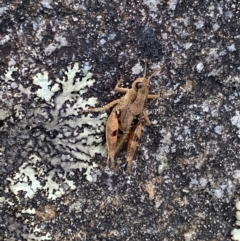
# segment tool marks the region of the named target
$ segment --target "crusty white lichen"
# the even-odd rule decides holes
[[[8,178],[9,184],[8,189],[17,196],[21,190],[25,198],[33,198],[38,191],[46,193],[47,198],[53,200],[65,194],[66,183],[70,190],[76,189],[76,184],[67,178],[67,174],[77,169],[83,170],[88,181],[93,181],[91,174],[92,169],[97,167],[96,163],[92,161],[93,157],[97,154],[105,156],[105,146],[102,139],[106,117],[106,113],[101,113],[95,117],[91,114],[81,114],[81,110],[89,106],[95,106],[97,103],[97,98],[83,98],[83,94],[87,92],[89,87],[93,85],[95,81],[92,77],[93,73],[87,73],[86,76],[81,77],[81,70],[78,63],[73,64],[75,65],[68,66],[63,77],[50,80],[47,71],[42,74],[38,73],[33,77],[33,84],[40,87],[32,92],[30,87],[25,88],[20,83],[19,88],[20,92],[34,97],[34,102],[26,114],[25,119],[21,114],[21,107],[14,108],[15,116],[21,120],[21,124],[28,126],[33,130],[34,144],[30,137],[26,150],[34,150],[38,155],[31,153],[19,168]],[[48,170],[44,164],[47,162],[55,168]],[[59,166],[65,172],[60,175],[58,171]],[[62,181],[53,181],[60,178]],[[39,102],[39,98],[43,100]]]
[[[18,171],[14,172],[11,177],[6,178],[9,182],[9,188],[15,195],[18,200],[18,194],[21,190],[23,193],[24,198],[28,198],[32,199],[37,191],[46,191],[48,198],[52,200],[62,196],[65,192],[63,186],[55,181],[54,180],[57,176],[57,171],[55,170],[48,171],[42,162],[41,158],[33,154],[29,156],[29,158],[19,167]],[[76,187],[73,181],[66,179],[66,172],[62,177],[64,183],[68,185],[71,189],[75,189]]]
[[[240,112],[238,111],[236,111],[236,113],[231,119],[231,121],[232,125],[236,126],[238,129],[237,134],[240,139]]]
[[[240,226],[240,201],[237,201],[235,205],[236,209],[236,216],[235,214],[236,220],[236,225],[239,226]],[[231,232],[232,237],[231,238],[231,239],[236,241],[240,241],[240,229],[234,228]]]
[[[10,117],[12,114],[12,106],[13,102],[12,93],[8,90],[10,89],[14,89],[18,86],[17,85],[12,75],[13,73],[13,72],[17,71],[17,67],[11,66],[10,66],[5,72],[4,74],[0,76],[0,116],[0,120],[3,120]],[[1,104],[4,103],[4,105]]]
[[[89,72],[85,74],[76,62],[75,64],[68,66],[62,77],[49,79],[49,72],[38,73],[32,77],[32,83],[26,87],[26,83],[19,83],[17,96],[26,98],[26,94],[30,101],[27,110],[22,103],[15,104],[12,109],[12,113],[8,113],[14,117],[16,129],[11,128],[11,135],[15,135],[23,144],[19,144],[19,148],[22,152],[24,145],[25,159],[19,159],[18,164],[23,163],[7,177],[7,185],[4,190],[6,194],[14,194],[14,198],[0,198],[0,206],[6,204],[13,208],[23,199],[28,200],[35,199],[38,194],[45,197],[50,203],[70,191],[76,189],[78,184],[74,181],[76,170],[79,170],[89,182],[93,182],[92,171],[98,165],[93,161],[95,155],[100,155],[105,156],[105,145],[102,139],[107,115],[105,113],[93,114],[89,113],[82,114],[81,110],[90,106],[94,106],[98,103],[97,98],[84,98],[83,96],[94,83],[93,74]],[[21,235],[25,240],[52,240],[53,237],[48,233],[42,230],[39,223],[31,222],[23,225],[27,231]],[[28,220],[34,219],[36,214],[36,210],[23,207],[15,212],[15,216],[20,219]],[[12,73],[18,69],[10,67],[1,78],[6,86],[15,81]],[[6,121],[6,131],[9,128]],[[3,150],[0,148],[0,155]],[[26,219],[26,215],[30,217]],[[31,88],[34,86],[38,88]]]
[[[37,85],[40,87],[37,91],[37,96],[38,96],[42,99],[43,99],[47,102],[49,102],[54,95],[59,89],[59,85],[55,83],[53,87],[50,87],[50,86],[52,82],[53,81],[49,80],[48,73],[46,70],[43,74],[39,73],[35,76],[33,78],[33,84]]]
[[[0,76],[0,79],[5,81],[6,83],[10,81],[14,81],[14,78],[12,76],[13,72],[17,71],[18,68],[13,66],[12,66],[10,67],[9,67],[7,71],[6,71],[4,75]]]

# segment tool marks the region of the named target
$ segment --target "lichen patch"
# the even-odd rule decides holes
[[[73,190],[77,187],[73,179],[69,179],[69,174],[73,175],[74,170],[82,171],[86,178],[90,182],[94,181],[91,175],[92,170],[98,166],[92,159],[96,154],[105,156],[105,146],[102,139],[106,117],[105,112],[98,115],[86,114],[81,115],[81,109],[98,104],[97,98],[83,98],[83,94],[87,92],[89,87],[93,85],[95,81],[92,77],[93,73],[88,73],[84,76],[81,76],[82,72],[78,63],[76,63],[67,67],[63,77],[50,80],[48,72],[38,73],[32,77],[32,84],[39,86],[32,90],[30,86],[25,87],[19,84],[19,94],[25,94],[34,99],[25,113],[21,105],[16,105],[13,110],[16,120],[21,122],[21,128],[23,128],[21,136],[25,142],[26,151],[28,154],[20,167],[13,172],[7,179],[9,184],[5,191],[14,193],[17,199],[20,200],[19,194],[26,199],[33,199],[39,191],[50,200],[54,200],[62,196],[69,190]],[[12,81],[11,74],[8,74],[6,78]]]

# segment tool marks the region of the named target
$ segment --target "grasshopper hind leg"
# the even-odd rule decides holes
[[[127,147],[127,152],[126,165],[125,169],[127,173],[130,173],[131,171],[131,167],[133,158],[138,145],[139,140],[141,136],[142,128],[142,124],[139,120],[139,122],[133,130],[129,133]]]

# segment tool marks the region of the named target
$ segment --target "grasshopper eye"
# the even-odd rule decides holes
[[[143,87],[143,83],[139,82],[137,84],[136,82],[136,87],[137,89],[141,89]]]

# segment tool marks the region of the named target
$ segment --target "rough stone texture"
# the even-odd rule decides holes
[[[231,241],[231,232],[235,227],[235,202],[239,200],[240,168],[239,162],[240,114],[240,60],[239,55],[240,39],[240,2],[232,0],[212,1],[157,0],[129,1],[81,1],[65,0],[17,1],[0,0],[0,177],[0,240],[138,240]],[[135,155],[131,176],[124,173],[125,150],[120,152],[117,159],[120,170],[110,171],[106,166],[104,128],[106,113],[81,114],[80,110],[88,105],[100,106],[121,96],[112,92],[121,72],[124,77],[123,86],[128,86],[141,73],[145,58],[149,61],[148,74],[165,63],[169,62],[161,74],[151,81],[151,92],[156,93],[161,86],[166,87],[166,93],[161,99],[149,102],[146,107],[152,122],[152,126],[144,128],[139,147]]]

